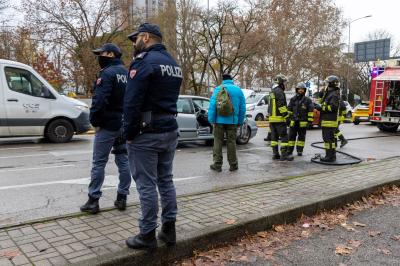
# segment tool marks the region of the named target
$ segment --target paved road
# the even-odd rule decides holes
[[[19,222],[49,216],[72,213],[78,211],[78,207],[86,200],[87,186],[89,179],[93,136],[77,136],[71,143],[60,145],[43,143],[38,139],[0,140],[0,225]],[[306,146],[305,157],[296,157],[294,162],[287,163],[271,162],[271,149],[264,145],[265,129],[260,128],[259,133],[249,144],[239,147],[239,171],[235,173],[230,173],[225,165],[222,173],[214,173],[209,170],[212,154],[211,148],[200,144],[188,144],[180,145],[177,151],[174,167],[175,180],[178,194],[184,194],[204,191],[243,184],[277,179],[287,176],[296,176],[315,171],[321,171],[325,169],[332,169],[332,166],[323,166],[310,163],[310,159],[315,153],[320,151]],[[353,141],[342,150],[364,158],[374,158],[378,160],[400,155],[400,143],[397,136],[385,138]],[[106,170],[107,176],[101,206],[105,207],[111,206],[116,194],[117,170],[114,164],[110,163]],[[377,130],[374,126],[345,124],[342,129],[347,138],[360,137],[371,137],[385,135]],[[312,141],[321,141],[321,131],[316,129],[308,132],[308,144]],[[130,202],[137,201],[137,194],[134,187],[131,190]],[[114,160],[112,155],[109,160]]]

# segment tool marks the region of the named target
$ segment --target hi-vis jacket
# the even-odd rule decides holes
[[[287,118],[289,117],[288,108],[287,110],[286,96],[283,90],[280,86],[276,86],[272,91],[270,94],[269,104],[268,108],[269,116],[269,123],[285,123]]]
[[[338,123],[339,117],[338,119],[340,104],[340,93],[338,89],[336,88],[328,87],[325,92],[321,100],[321,126],[323,127],[336,128],[338,127]]]
[[[290,126],[295,126],[295,122],[299,122],[300,127],[307,127],[308,123],[313,121],[314,111],[313,113],[314,107],[312,100],[308,97],[304,96],[304,95],[297,94],[293,97],[292,97],[289,103],[288,108],[289,113],[291,122],[290,121]]]

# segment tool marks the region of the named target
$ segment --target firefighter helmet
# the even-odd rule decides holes
[[[332,75],[328,76],[325,80],[325,84],[327,85],[327,87],[339,88],[340,86],[340,82],[338,77],[334,75]]]
[[[286,76],[282,74],[279,74],[275,77],[274,82],[274,83],[279,84],[285,84],[283,83],[287,82],[287,78]]]
[[[296,92],[298,89],[302,89],[307,90],[307,87],[305,83],[304,82],[301,82],[297,83],[297,84],[295,88],[296,88]]]

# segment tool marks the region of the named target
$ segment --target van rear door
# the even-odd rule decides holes
[[[22,136],[43,135],[44,129],[49,117],[51,99],[55,99],[55,97],[38,78],[30,70],[10,65],[3,65],[4,76],[3,83],[2,82],[7,118],[7,122],[11,136]]]

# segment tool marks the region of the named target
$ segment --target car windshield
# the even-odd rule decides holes
[[[263,96],[264,95],[256,94],[252,94],[254,95],[250,95],[246,100],[246,104],[253,104],[258,102]]]
[[[369,104],[367,103],[359,103],[361,104],[357,105],[356,109],[369,109]]]

